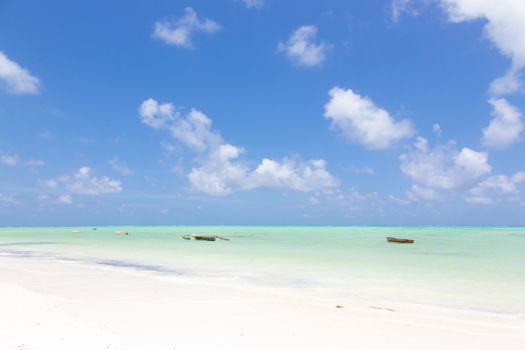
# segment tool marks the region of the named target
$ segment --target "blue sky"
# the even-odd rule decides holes
[[[4,1],[0,5],[0,225],[204,224],[525,224],[525,150],[523,131],[525,44],[525,4],[519,0],[478,0],[298,1],[250,0],[130,2],[126,1]]]

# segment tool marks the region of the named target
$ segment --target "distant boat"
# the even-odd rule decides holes
[[[183,235],[182,238],[186,240],[190,240],[192,239],[202,241],[214,241],[217,239],[219,239],[229,241],[229,239],[228,238],[214,235],[204,235],[192,234],[190,235]]]
[[[407,243],[409,244],[414,243],[414,240],[412,239],[396,238],[390,237],[386,237],[386,239],[388,242],[397,243]]]
[[[71,233],[79,233],[82,231],[76,230],[72,230]]]
[[[128,232],[127,231],[119,230],[120,231],[116,231],[114,232],[118,235],[128,235]]]

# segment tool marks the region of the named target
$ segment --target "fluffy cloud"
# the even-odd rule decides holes
[[[113,158],[108,161],[108,162],[113,169],[118,172],[122,175],[127,176],[132,176],[134,173],[126,164],[122,163],[118,157],[113,157]]]
[[[186,117],[178,119],[176,123],[172,125],[171,130],[172,136],[177,139],[186,146],[197,151],[204,151],[216,148],[222,141],[222,139],[218,133],[212,129],[212,121],[205,115],[201,112],[192,108]]]
[[[17,63],[9,59],[4,53],[0,51],[0,81],[8,92],[15,94],[38,94],[40,85],[39,79],[32,75],[30,73],[27,69],[23,68]]]
[[[218,132],[212,129],[212,120],[196,109],[191,109],[189,113],[183,115],[177,110],[173,104],[169,103],[160,104],[156,101],[150,98],[142,103],[139,109],[139,115],[142,122],[151,127],[159,129],[166,129],[170,131],[173,137],[189,148],[196,151],[203,152],[217,147],[222,143],[222,139]]]
[[[338,186],[338,182],[326,169],[326,164],[324,160],[312,160],[304,162],[292,159],[286,158],[281,162],[265,158],[261,162],[248,176],[244,186],[247,188],[266,188],[278,190],[289,189],[305,192],[309,192],[325,188],[333,188]]]
[[[244,152],[243,149],[229,144],[222,144],[217,149],[213,149],[201,163],[199,167],[194,167],[188,175],[188,179],[193,189],[209,195],[222,196],[230,194],[242,188],[249,170],[243,163],[238,160],[239,156]]]
[[[106,175],[99,178],[92,176],[92,172],[91,168],[85,166],[82,167],[75,173],[73,177],[69,178],[65,181],[66,187],[71,193],[90,195],[97,195],[114,193],[118,193],[122,191],[122,185],[120,181],[108,178]]]
[[[184,115],[171,104],[159,104],[156,100],[148,99],[139,107],[139,115],[142,122],[153,128],[160,128],[169,131],[172,137],[197,154],[194,160],[198,165],[193,167],[187,176],[192,189],[209,195],[222,196],[230,194],[237,191],[261,188],[276,190],[290,190],[307,192],[336,187],[339,183],[326,169],[326,163],[322,160],[316,160],[304,161],[286,158],[280,161],[265,158],[253,170],[242,160],[242,156],[245,152],[243,148],[225,142],[217,131],[212,128],[212,120],[203,113],[195,109]],[[161,112],[160,106],[169,106],[164,108],[165,112]]]
[[[438,191],[443,190],[452,190],[468,186],[491,171],[491,167],[488,163],[488,157],[487,153],[474,151],[468,148],[463,148],[459,150],[451,143],[430,148],[426,139],[419,137],[414,147],[411,151],[400,156],[401,166],[402,172],[410,178],[417,187],[413,187],[409,193],[409,198],[435,199],[439,198]]]
[[[293,62],[301,66],[310,67],[320,65],[325,60],[327,52],[331,47],[331,45],[324,42],[316,43],[315,40],[317,34],[317,30],[316,26],[311,25],[307,26],[302,26],[295,30],[290,36],[287,42],[283,43],[283,42],[278,43],[278,51],[283,53]]]
[[[99,195],[117,193],[121,192],[123,189],[120,181],[103,176],[98,178],[92,175],[92,170],[90,167],[84,166],[72,175],[59,176],[55,179],[51,179],[44,182],[45,186],[50,189],[56,189],[62,191],[67,191],[68,193],[90,195],[94,196]]]
[[[386,110],[376,106],[370,98],[357,94],[351,89],[346,90],[338,87],[335,87],[329,91],[330,98],[329,102],[325,105],[325,117],[330,120],[333,128],[338,129],[348,138],[353,141],[361,144],[370,149],[386,149],[391,147],[395,143],[403,139],[408,138],[414,135],[414,131],[411,123],[407,120],[402,120],[398,121],[394,120]]]
[[[516,107],[512,105],[504,98],[488,100],[493,107],[493,118],[490,122],[487,128],[483,129],[483,134],[482,141],[484,145],[491,147],[504,148],[519,140],[524,127],[522,118],[522,114]]]
[[[271,159],[264,158],[255,169],[251,170],[240,161],[236,160],[242,150],[227,144],[220,147],[232,147],[226,156],[217,155],[214,151],[210,157],[201,167],[193,168],[188,177],[193,188],[199,191],[210,195],[219,196],[226,195],[239,190],[265,189],[276,190],[292,190],[302,192],[309,192],[337,187],[339,182],[327,171],[323,160],[317,160],[303,161],[286,158],[279,162]]]
[[[153,36],[162,40],[168,44],[184,48],[192,48],[192,35],[198,32],[209,33],[213,33],[217,31],[221,28],[219,24],[212,20],[206,18],[202,20],[198,18],[196,11],[189,7],[184,9],[184,16],[173,21],[168,21],[156,22]]]
[[[452,22],[460,22],[481,19],[485,21],[484,31],[486,36],[500,51],[504,55],[511,59],[511,65],[507,72],[501,77],[495,80],[491,85],[491,92],[497,95],[510,93],[515,91],[520,87],[521,83],[519,79],[520,74],[525,65],[525,32],[524,28],[525,18],[525,2],[521,0],[440,0],[448,14],[449,18]]]
[[[174,119],[174,114],[176,113],[175,106],[170,103],[159,104],[156,100],[150,98],[146,100],[140,105],[139,110],[139,114],[141,122],[153,128],[161,129],[167,127]]]
[[[478,204],[489,204],[493,202],[493,196],[510,196],[518,194],[519,192],[517,185],[525,182],[525,172],[519,172],[511,176],[499,175],[491,176],[480,182],[468,192],[466,199],[468,202]]]

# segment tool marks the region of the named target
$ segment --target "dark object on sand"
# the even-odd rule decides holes
[[[213,235],[201,235],[193,234],[191,235],[186,235],[182,236],[183,239],[190,240],[192,239],[202,241],[214,241],[217,239],[219,239],[229,241],[229,239],[224,237]]]
[[[388,242],[397,243],[407,243],[409,244],[414,243],[414,240],[412,239],[396,238],[390,237],[388,237],[386,238]]]

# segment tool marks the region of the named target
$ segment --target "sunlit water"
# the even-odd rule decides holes
[[[215,226],[197,227],[172,226],[168,227],[99,227],[95,230],[90,227],[31,228],[0,228],[0,256],[34,259],[50,259],[113,266],[117,268],[143,270],[149,273],[161,273],[175,276],[202,277],[260,284],[272,287],[285,287],[328,291],[334,295],[358,298],[379,298],[387,300],[428,304],[458,308],[510,313],[525,313],[525,227],[262,227]],[[200,242],[183,240],[181,235],[193,233],[215,234],[228,237],[231,241]],[[385,242],[385,236],[414,238],[415,244],[394,244]],[[116,235],[115,230],[128,230],[129,236]]]

